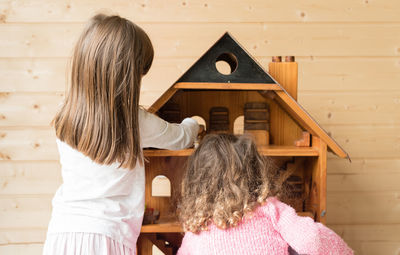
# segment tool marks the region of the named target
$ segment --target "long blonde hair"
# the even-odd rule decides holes
[[[197,232],[207,230],[207,226],[212,222],[218,227],[223,229],[236,226],[246,216],[250,215],[253,210],[264,202],[270,196],[279,195],[281,185],[277,185],[278,170],[270,159],[260,155],[254,142],[249,138],[244,136],[238,137],[227,134],[219,135],[207,135],[193,154],[189,157],[182,183],[181,200],[178,206],[180,220],[185,231]]]
[[[55,117],[54,122],[57,137],[98,163],[103,164],[119,163],[124,167],[133,169],[137,162],[142,163],[143,157],[140,145],[140,135],[138,125],[138,116],[141,79],[148,71],[152,63],[154,53],[150,39],[142,29],[130,21],[118,16],[107,16],[100,13],[91,19],[81,35],[75,47],[72,59],[70,87],[62,107]]]

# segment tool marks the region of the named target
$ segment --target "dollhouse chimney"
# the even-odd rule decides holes
[[[298,66],[294,56],[285,56],[285,62],[282,62],[282,56],[273,56],[272,61],[269,65],[269,73],[293,98],[293,99],[297,100],[298,72]]]
[[[273,56],[272,58],[272,62],[282,62],[282,57],[280,56]]]

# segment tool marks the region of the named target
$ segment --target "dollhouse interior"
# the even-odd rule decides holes
[[[185,117],[192,117],[205,126],[205,133],[222,133],[247,134],[254,137],[260,153],[273,159],[281,172],[288,177],[284,185],[289,192],[284,202],[292,206],[299,215],[310,217],[325,224],[326,216],[326,163],[328,150],[343,158],[348,158],[347,154],[310,116],[297,102],[297,73],[298,67],[293,57],[286,57],[283,62],[281,57],[274,57],[267,73],[228,32],[226,33],[148,109],[165,120],[174,123],[180,123]],[[182,229],[175,214],[185,162],[196,148],[190,148],[178,151],[147,149],[143,152],[146,158],[146,208],[145,217],[138,242],[138,254],[153,254],[153,246],[165,254],[176,254],[183,236]],[[196,143],[201,142],[200,136]]]

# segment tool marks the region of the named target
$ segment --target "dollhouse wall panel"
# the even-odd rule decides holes
[[[270,143],[277,145],[293,145],[296,140],[300,138],[303,130],[295,122],[275,101],[265,97],[256,91],[231,91],[209,90],[187,90],[183,91],[180,91],[171,98],[169,102],[180,105],[182,118],[194,116],[201,116],[206,122],[207,128],[210,124],[210,108],[218,106],[229,108],[229,132],[233,133],[235,119],[244,114],[244,109],[245,103],[252,102],[267,102],[269,106],[270,116],[269,122],[270,128]],[[163,108],[159,111],[162,112]]]

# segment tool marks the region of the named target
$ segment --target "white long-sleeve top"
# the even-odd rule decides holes
[[[53,210],[48,229],[48,234],[68,232],[79,232],[103,234],[135,250],[136,241],[140,233],[144,211],[145,183],[144,165],[137,164],[134,169],[119,168],[119,163],[108,165],[100,165],[67,144],[57,139],[57,144],[60,156],[63,182],[57,191],[53,199]],[[140,108],[139,113],[139,124],[142,148],[150,147],[175,150],[187,148],[192,145],[197,135],[199,126],[196,121],[190,118],[184,119],[181,124],[171,124]]]

